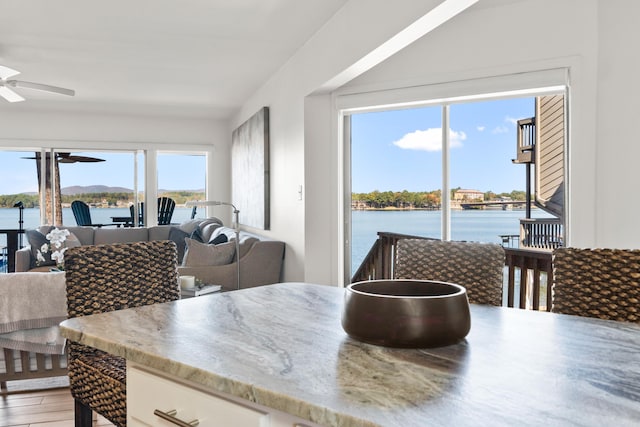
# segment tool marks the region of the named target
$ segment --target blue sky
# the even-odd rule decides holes
[[[387,191],[429,191],[441,188],[441,106],[382,112],[357,114],[352,117],[352,188],[354,192]],[[525,166],[510,163],[516,154],[516,120],[534,116],[534,98],[519,98],[514,99],[478,102],[452,105],[450,109],[450,123],[452,138],[451,161],[451,186],[499,193],[525,189]],[[76,152],[72,153],[103,158],[106,162],[61,164],[61,186],[100,184],[133,188],[133,157],[131,153]],[[169,190],[189,190],[205,188],[204,156],[160,155],[158,159],[159,171],[159,188]],[[35,161],[20,158],[33,155],[32,152],[0,152],[0,194],[11,194],[37,191],[36,170]]]
[[[352,116],[352,191],[359,193],[366,193],[374,190],[385,191],[429,191],[441,188],[442,179],[441,150],[441,106],[359,114]],[[513,165],[511,161],[516,155],[516,120],[534,116],[534,98],[518,98],[450,105],[450,124],[452,144],[450,161],[451,167],[450,179],[452,188],[458,187],[499,193],[525,189],[525,165]]]
[[[85,186],[92,185],[105,185],[132,189],[134,177],[133,170],[133,154],[129,153],[87,152],[72,152],[73,155],[81,155],[100,158],[105,162],[60,164],[61,182],[62,187],[77,185]],[[205,156],[171,155],[160,155],[158,157],[158,188],[168,190],[196,190],[205,188]],[[13,194],[25,192],[37,192],[37,178],[35,161],[21,158],[33,156],[33,152],[0,152],[0,163],[3,167],[0,171],[0,194]],[[140,180],[139,188],[143,188],[143,180]]]

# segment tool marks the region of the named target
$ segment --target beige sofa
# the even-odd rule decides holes
[[[174,240],[178,246],[185,242],[185,237],[192,236],[194,229],[208,243],[224,234],[230,242],[222,244],[235,246],[235,230],[225,226],[216,218],[209,219],[190,221],[184,224],[131,228],[61,227],[68,229],[78,241],[80,245],[107,244],[154,240]],[[240,267],[240,278],[241,288],[245,288],[280,282],[285,246],[284,242],[276,241],[260,235],[240,230],[239,239]],[[188,258],[182,255],[182,251],[179,247],[178,274],[183,275],[193,275],[204,283],[222,285],[224,290],[237,289],[237,267],[235,249],[230,260],[222,265],[182,264]],[[31,248],[28,246],[16,252],[16,272],[49,272],[53,266],[37,266]],[[192,252],[206,246],[205,250],[212,250],[211,245],[202,244],[198,245],[192,242],[188,247]]]

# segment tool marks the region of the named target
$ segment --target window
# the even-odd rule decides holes
[[[130,206],[139,201],[144,201],[146,189],[145,184],[145,151],[123,151],[48,149],[35,148],[27,151],[5,149],[0,151],[0,163],[2,167],[2,179],[0,183],[0,209],[0,222],[0,229],[18,229],[18,209],[10,209],[19,201],[23,202],[24,207],[22,228],[34,228],[42,224],[54,224],[76,225],[71,206],[72,200],[81,200],[89,205],[93,223],[106,224],[113,223],[113,217],[125,217],[130,215]],[[180,222],[190,219],[191,208],[184,208],[186,200],[205,199],[207,168],[207,154],[202,152],[163,153],[159,154],[157,159],[158,195],[172,197],[176,203],[172,222]],[[42,189],[45,195],[42,204],[39,195]]]
[[[346,214],[350,219],[346,238],[345,259],[351,259],[345,270],[354,273],[367,254],[379,231],[448,239],[503,243],[529,235],[522,234],[528,184],[534,195],[542,194],[539,170],[517,162],[519,120],[540,117],[540,103],[548,93],[560,93],[558,104],[564,105],[563,87],[528,91],[527,96],[500,93],[489,96],[436,100],[422,103],[413,101],[410,108],[397,102],[392,108],[376,107],[361,107],[344,111],[348,135],[343,139],[351,142],[347,157],[349,182],[344,185],[352,194],[351,206]],[[560,225],[548,239],[562,241],[562,211],[555,210],[537,197],[541,209],[526,210],[530,218],[545,218]],[[554,155],[563,164],[565,126],[555,129],[562,137],[560,141],[561,152]],[[564,195],[562,190],[556,200],[562,202]],[[561,179],[564,183],[564,172],[560,168]],[[564,114],[560,119],[564,126]]]

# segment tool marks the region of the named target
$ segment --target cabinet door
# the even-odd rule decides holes
[[[129,427],[145,426],[176,427],[176,423],[164,419],[153,413],[157,410],[170,413],[173,417],[187,423],[198,420],[198,427],[270,427],[269,415],[264,412],[241,405],[135,368],[128,368],[127,377],[127,418]]]

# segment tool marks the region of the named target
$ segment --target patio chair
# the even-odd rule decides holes
[[[172,216],[175,208],[175,202],[173,199],[166,197],[159,197],[157,201],[158,207],[158,225],[166,225],[171,223]]]
[[[143,227],[144,223],[144,202],[140,202],[139,204],[138,202],[138,225]],[[135,217],[134,206],[133,204],[129,206],[132,224],[135,224]]]
[[[556,249],[553,254],[553,268],[554,272],[552,312],[611,320],[640,323],[640,250],[608,249],[582,249],[568,247]]]
[[[158,213],[158,225],[167,225],[171,223],[172,216],[175,209],[175,202],[173,199],[166,197],[160,197],[157,199]],[[139,221],[140,226],[144,225],[144,202],[141,202],[138,209]],[[130,213],[133,221],[134,215],[134,208],[132,204],[130,207]]]
[[[498,306],[502,306],[503,272],[505,261],[505,253],[502,246],[495,244],[468,242],[457,242],[423,239],[402,239],[397,242],[394,275],[396,279],[432,280],[455,283],[466,287],[469,303],[484,304]]]
[[[177,251],[175,243],[165,240],[105,245],[92,245],[70,248],[65,255],[67,310],[69,318],[177,300],[180,296],[177,277]],[[90,427],[92,422],[92,411],[96,411],[117,426],[126,426],[126,359],[74,342],[69,342],[68,371],[71,393],[75,401],[76,427]]]
[[[74,200],[71,204],[72,211],[76,222],[78,226],[88,226],[101,227],[105,224],[95,224],[92,222],[90,210],[89,206],[85,202],[78,200]]]

